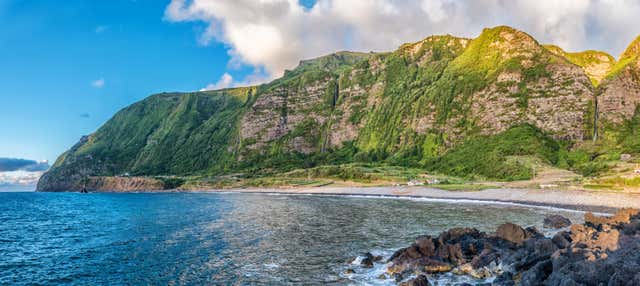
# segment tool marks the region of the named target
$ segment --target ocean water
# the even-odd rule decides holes
[[[424,234],[435,234],[452,227],[475,227],[484,231],[493,231],[500,223],[509,222],[540,227],[544,216],[551,213],[559,213],[579,222],[583,213],[543,208],[534,208],[505,204],[357,197],[294,195],[195,193],[84,194],[72,193],[24,193],[0,193],[0,285],[289,285],[393,285],[393,281],[377,279],[386,266],[379,264],[373,269],[364,269],[346,262],[368,251],[388,257],[393,251],[411,243],[415,237]],[[466,278],[441,276],[433,278],[446,283]],[[344,275],[346,268],[354,268],[356,274]]]

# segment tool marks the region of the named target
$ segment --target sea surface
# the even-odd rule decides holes
[[[560,213],[577,222],[581,220],[583,213],[555,209],[459,201],[362,197],[220,193],[100,193],[0,193],[0,285],[326,285],[392,285],[394,281],[378,279],[385,266],[379,263],[374,269],[363,269],[349,261],[369,251],[387,257],[399,248],[408,246],[416,236],[427,234],[435,235],[451,227],[474,227],[484,231],[492,231],[501,223],[512,222],[525,226],[541,226],[544,216],[551,213]],[[439,276],[433,278],[444,284],[469,280],[464,277]],[[355,269],[356,274],[344,274],[347,268]]]

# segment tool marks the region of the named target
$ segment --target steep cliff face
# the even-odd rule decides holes
[[[356,160],[402,162],[413,164],[431,164],[448,151],[471,138],[492,136],[510,131],[500,138],[515,138],[523,134],[537,142],[547,137],[578,142],[591,137],[595,120],[596,101],[603,120],[616,122],[632,116],[639,99],[637,46],[632,45],[617,64],[606,54],[597,52],[567,53],[554,46],[542,46],[528,34],[508,27],[486,29],[475,40],[449,36],[433,36],[388,53],[364,53],[342,52],[306,61],[280,78],[259,86],[207,92],[161,94],[152,96],[120,111],[95,133],[86,137],[60,157],[52,169],[42,177],[38,189],[44,191],[76,190],[88,186],[100,190],[120,186],[144,188],[142,181],[127,182],[127,176],[207,175],[237,172],[258,172],[283,166],[298,167],[348,162]],[[513,126],[530,126],[511,132]],[[144,182],[157,188],[157,181]],[[124,175],[118,179],[104,179]]]
[[[619,61],[611,70],[608,74],[601,87],[598,98],[598,113],[605,124],[620,124],[632,117],[640,104],[640,36],[629,45],[629,46],[621,56]]]
[[[606,77],[616,64],[616,60],[610,55],[605,52],[590,50],[579,52],[566,52],[559,47],[554,45],[545,45],[544,47],[556,55],[563,57],[570,61],[570,62],[583,68],[585,72],[595,86],[596,86]]]

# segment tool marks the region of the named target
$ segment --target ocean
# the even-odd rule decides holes
[[[435,234],[453,227],[474,227],[484,231],[494,231],[499,224],[509,222],[541,228],[543,219],[548,214],[559,213],[581,223],[583,213],[558,209],[507,204],[492,204],[464,201],[383,198],[360,196],[280,195],[272,194],[207,193],[60,193],[0,192],[0,285],[317,285],[396,285],[392,279],[378,279],[385,269],[384,263],[366,270],[349,261],[368,252],[388,257],[397,249],[408,246],[418,235]],[[443,284],[462,281],[475,282],[469,277],[433,276]],[[344,274],[347,269],[355,269],[355,274]]]

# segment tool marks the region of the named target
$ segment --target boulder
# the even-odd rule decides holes
[[[550,215],[545,218],[543,222],[543,226],[546,228],[557,229],[567,227],[571,225],[571,221],[567,218],[563,216],[559,215]]]
[[[527,232],[521,227],[515,224],[511,223],[506,223],[499,226],[496,231],[496,236],[503,239],[517,244],[521,243],[528,238]]]

